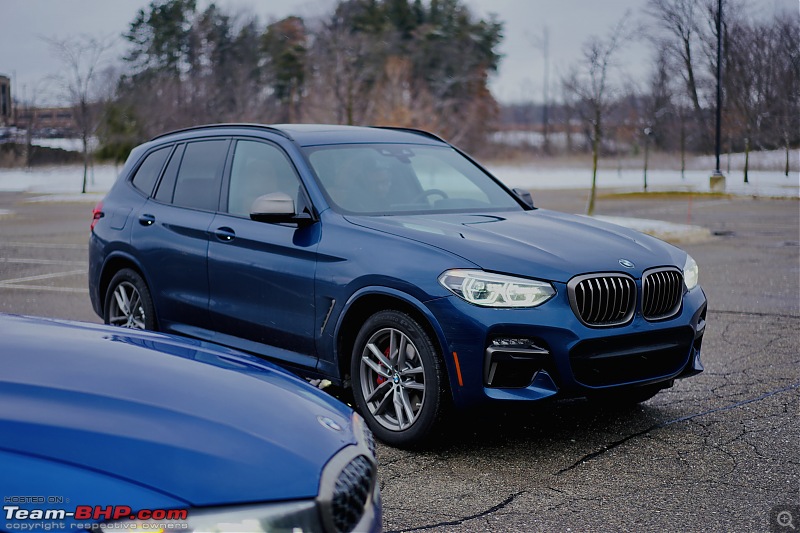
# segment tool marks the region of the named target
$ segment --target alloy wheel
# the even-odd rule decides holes
[[[375,420],[387,429],[394,431],[402,431],[412,426],[422,411],[425,399],[425,372],[424,363],[416,346],[406,334],[396,328],[383,328],[373,333],[367,342],[361,355],[360,385],[366,404]]]
[[[116,286],[111,299],[111,306],[109,315],[109,323],[113,325],[123,327],[135,329],[146,329],[146,314],[140,293],[131,282],[123,281]]]

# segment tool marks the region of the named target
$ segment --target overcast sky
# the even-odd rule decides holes
[[[632,23],[642,19],[642,9],[648,0],[464,0],[477,16],[485,17],[494,12],[504,25],[504,39],[499,51],[504,55],[499,71],[490,82],[493,93],[500,102],[542,100],[544,65],[543,52],[534,45],[548,27],[550,58],[550,78],[553,82],[581,57],[581,46],[592,35],[605,35],[630,10]],[[150,2],[145,0],[0,0],[0,73],[11,76],[16,99],[29,97],[35,89],[48,88],[47,76],[58,73],[61,68],[43,37],[64,38],[81,34],[115,38],[117,44],[108,58],[117,60],[125,52],[125,42],[120,35],[126,31],[140,8],[146,8]],[[331,12],[336,0],[217,0],[216,4],[228,12],[244,10],[257,14],[264,23],[293,14],[312,19]],[[648,73],[652,51],[645,42],[636,42],[627,46],[619,58],[619,69],[627,75],[643,82]],[[788,16],[798,16],[798,0],[746,0],[754,15],[771,14],[776,10],[785,11]],[[209,0],[198,0],[202,9],[209,4]]]

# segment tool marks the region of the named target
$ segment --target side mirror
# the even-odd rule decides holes
[[[285,193],[279,192],[269,193],[271,194],[262,195],[255,199],[250,208],[250,218],[253,220],[267,222],[287,222],[292,220],[295,215],[295,207],[293,199]]]
[[[312,214],[306,208],[303,213],[296,214],[294,200],[288,195],[281,192],[275,192],[258,197],[253,203],[250,210],[250,218],[255,221],[273,223],[295,223],[300,227],[312,224],[315,220]]]
[[[511,190],[515,194],[526,204],[530,207],[535,208],[531,193],[527,190],[519,188],[515,188]]]

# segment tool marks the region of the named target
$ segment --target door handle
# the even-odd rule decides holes
[[[235,233],[233,229],[229,227],[220,227],[215,230],[215,235],[218,240],[225,242],[229,242],[235,239]]]
[[[139,223],[144,226],[150,226],[155,223],[155,218],[153,215],[149,214],[144,214],[139,217]]]

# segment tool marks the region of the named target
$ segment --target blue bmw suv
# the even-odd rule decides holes
[[[274,360],[307,378],[324,378],[352,390],[357,407],[379,439],[396,446],[409,446],[428,438],[448,407],[464,408],[492,401],[535,401],[551,397],[584,397],[642,402],[679,379],[702,372],[700,357],[707,301],[698,281],[698,266],[686,252],[647,235],[587,218],[534,208],[527,192],[508,189],[472,158],[436,136],[419,130],[344,126],[219,124],[186,129],[163,135],[133,149],[115,185],[93,212],[89,252],[89,288],[94,310],[108,324],[169,332],[222,344]]]

